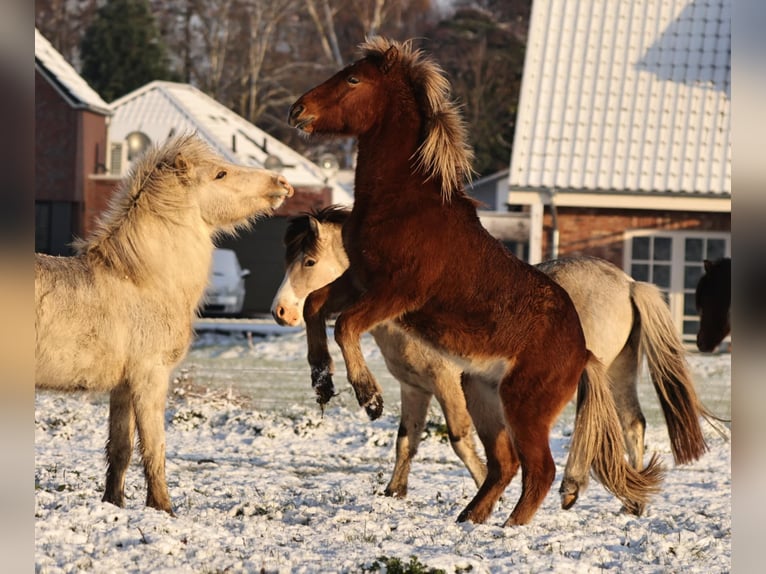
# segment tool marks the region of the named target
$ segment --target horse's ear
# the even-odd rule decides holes
[[[320,233],[320,228],[318,220],[309,214],[308,219],[309,228],[312,234],[316,237],[318,237]]]
[[[179,152],[174,159],[173,167],[177,172],[182,173],[187,173],[189,170],[189,163],[182,153]]]
[[[704,260],[703,263],[704,269],[706,273],[710,272],[710,271],[712,268],[712,261],[708,260]]]
[[[392,45],[388,48],[384,54],[383,63],[381,67],[381,71],[386,74],[391,70],[398,58],[399,53],[397,47]]]

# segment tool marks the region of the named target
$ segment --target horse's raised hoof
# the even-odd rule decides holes
[[[383,400],[382,395],[376,393],[364,406],[370,420],[374,420],[378,419],[381,415],[383,410]]]
[[[579,487],[573,480],[565,478],[562,482],[559,491],[561,499],[561,507],[565,510],[572,508],[578,499],[579,493]]]
[[[334,395],[334,386],[331,373],[326,369],[322,369],[312,368],[311,376],[312,380],[312,386],[317,397],[317,402],[321,405],[327,404]]]

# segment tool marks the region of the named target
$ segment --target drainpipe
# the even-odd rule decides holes
[[[559,252],[559,232],[557,214],[557,208],[555,202],[556,191],[552,189],[548,190],[552,220],[551,245],[551,259],[557,259]]]

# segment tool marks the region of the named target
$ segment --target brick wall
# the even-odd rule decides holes
[[[294,195],[286,200],[282,206],[276,211],[275,215],[282,216],[293,216],[313,210],[329,206],[332,198],[331,188],[325,187],[318,190],[315,188],[306,188],[296,187]]]
[[[78,121],[77,113],[66,103],[45,78],[36,71],[35,76],[35,199],[46,201],[73,201],[78,190],[76,186]]]
[[[559,207],[557,213],[559,232],[559,256],[588,255],[600,257],[610,261],[621,267],[623,262],[624,233],[629,230],[644,229],[673,230],[731,231],[731,213],[691,213],[672,211],[579,208]],[[543,258],[547,259],[550,254],[550,239],[552,228],[552,217],[547,207],[544,217],[543,244]]]

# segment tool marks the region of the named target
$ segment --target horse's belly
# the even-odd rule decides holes
[[[118,324],[112,323],[113,329],[108,332],[104,329],[99,331],[83,322],[78,325],[74,317],[57,317],[58,320],[49,321],[38,316],[36,327],[35,370],[36,387],[66,390],[108,390],[119,384],[124,378],[128,358],[126,354],[127,345],[119,334]]]
[[[105,353],[103,348],[75,348],[71,345],[65,345],[57,347],[38,345],[36,351],[35,386],[41,388],[64,390],[85,390],[104,391],[112,389],[124,379],[125,371],[125,358],[114,353]]]
[[[505,358],[490,358],[464,357],[450,356],[449,358],[453,361],[466,373],[477,376],[487,381],[500,381],[509,371],[513,365],[513,361]]]

